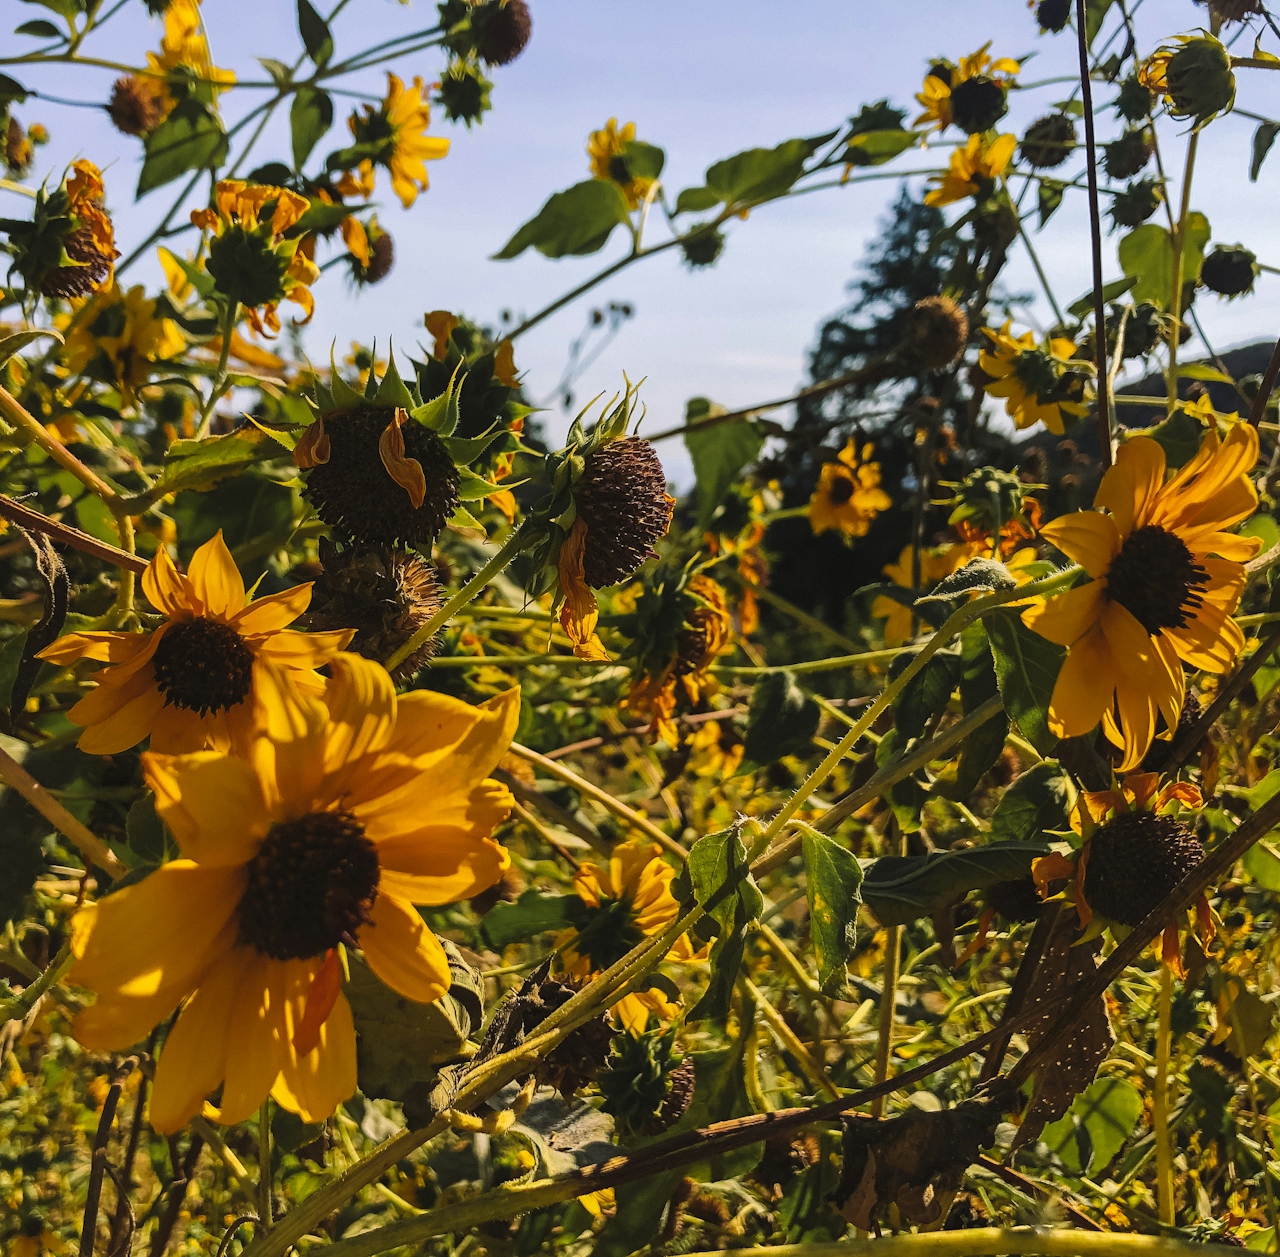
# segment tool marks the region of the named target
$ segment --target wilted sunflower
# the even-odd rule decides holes
[[[926,193],[925,203],[931,206],[943,206],[971,196],[975,197],[988,195],[1012,158],[1017,145],[1017,136],[1009,132],[987,143],[980,134],[971,135],[965,145],[952,153],[947,174],[939,176],[930,176],[930,182],[937,183],[937,187]]]
[[[655,182],[652,178],[634,174],[627,161],[627,149],[636,140],[636,123],[628,122],[619,129],[616,118],[610,118],[603,129],[591,133],[587,145],[592,174],[597,179],[613,182],[619,187],[631,209],[637,208]]]
[[[808,509],[809,522],[815,535],[836,527],[847,537],[864,537],[878,514],[892,506],[892,499],[880,486],[880,464],[874,460],[874,444],[867,442],[859,450],[851,436],[836,460],[824,463]]]
[[[371,195],[375,185],[374,166],[381,166],[389,171],[393,190],[405,208],[413,206],[419,193],[428,189],[426,161],[443,159],[449,152],[450,140],[425,134],[429,121],[429,106],[423,95],[423,81],[419,76],[414,78],[412,88],[407,88],[399,77],[389,71],[387,96],[379,108],[368,105],[350,115],[347,123],[356,143],[341,155],[355,159],[357,172],[354,176],[349,173],[335,185],[343,195]]]
[[[110,632],[68,633],[40,652],[38,657],[63,667],[85,658],[110,664],[93,676],[98,686],[67,713],[70,720],[84,729],[77,746],[92,754],[114,754],[134,746],[150,735],[153,751],[178,754],[206,749],[245,751],[255,730],[254,698],[269,665],[289,671],[300,685],[318,691],[323,681],[313,670],[330,663],[350,641],[354,630],[307,634],[285,628],[307,610],[312,586],[306,583],[248,603],[240,574],[220,532],[194,552],[188,574],[180,574],[162,546],[141,579],[145,596],[166,620],[150,633]]]
[[[192,224],[214,233],[206,266],[220,293],[230,301],[238,302],[258,335],[277,334],[281,325],[275,307],[286,298],[305,310],[304,323],[310,320],[315,308],[309,286],[320,276],[316,264],[299,251],[300,237],[286,239],[284,235],[310,207],[308,199],[286,189],[267,185],[252,185],[240,180],[219,181],[215,190],[215,207],[191,212]]]
[[[1122,772],[1138,766],[1155,736],[1157,715],[1163,715],[1167,730],[1176,729],[1185,693],[1183,664],[1218,674],[1226,672],[1244,649],[1244,634],[1231,618],[1246,582],[1243,563],[1257,553],[1261,540],[1224,531],[1252,514],[1259,499],[1249,476],[1258,458],[1258,431],[1240,422],[1221,444],[1215,430],[1206,435],[1197,454],[1166,482],[1165,450],[1151,437],[1134,437],[1119,448],[1115,463],[1104,475],[1091,510],[1074,512],[1045,525],[1041,536],[1083,566],[1092,580],[1024,611],[1023,622],[1045,637],[1069,649],[1048,708],[1050,728],[1062,738],[1087,733],[1101,721],[1106,738],[1123,749]]]
[[[1204,805],[1198,786],[1173,780],[1160,789],[1157,773],[1130,773],[1115,789],[1081,793],[1072,812],[1072,826],[1084,843],[1069,855],[1056,852],[1033,861],[1032,875],[1043,897],[1047,898],[1050,883],[1065,879],[1068,885],[1061,896],[1074,904],[1085,942],[1108,930],[1119,939],[1141,923],[1205,856],[1205,849],[1180,813],[1185,809],[1196,811]],[[1164,931],[1159,953],[1166,965],[1183,977],[1178,926],[1170,922]],[[1202,893],[1195,907],[1196,926],[1204,945],[1213,937],[1214,927],[1208,902]]]
[[[489,835],[510,813],[511,794],[488,776],[509,745],[520,711],[515,688],[476,707],[424,690],[398,699],[385,670],[354,655],[336,659],[322,699],[301,694],[277,669],[270,670],[262,732],[244,760],[212,752],[178,756],[144,754],[144,771],[159,813],[183,850],[181,858],[77,914],[72,923],[73,981],[96,992],[98,1001],[76,1018],[79,1042],[97,1049],[124,1050],[182,1005],[159,1057],[149,1113],[156,1131],[174,1133],[200,1112],[206,1096],[223,1087],[216,1119],[230,1125],[246,1120],[269,1094],[308,1123],[325,1119],[356,1087],[355,1033],[342,985],[342,947],[360,946],[373,973],[404,997],[428,1004],[446,994],[451,982],[448,957],[413,905],[442,905],[468,898],[499,880],[510,857]]]
[[[988,79],[1002,91],[1006,90],[1020,70],[1019,62],[1010,58],[992,59],[988,52],[991,41],[970,56],[962,58],[956,67],[945,61],[936,62],[925,77],[921,92],[915,96],[924,109],[914,121],[913,126],[925,126],[926,130],[944,130],[953,123],[953,94],[960,85],[976,77]]]
[[[92,296],[67,336],[64,363],[70,375],[78,375],[97,364],[102,364],[104,378],[118,388],[125,403],[131,405],[136,403],[136,391],[149,377],[155,363],[177,357],[185,347],[186,342],[176,322],[157,314],[158,300],[146,297],[144,288],[140,284],[125,292],[116,284],[111,289]]]
[[[980,352],[979,365],[994,380],[983,387],[990,396],[1005,399],[1007,412],[1018,429],[1025,429],[1041,421],[1049,431],[1061,435],[1064,431],[1063,413],[1080,418],[1086,413],[1085,386],[1090,368],[1088,363],[1074,358],[1077,346],[1068,338],[1056,337],[1039,346],[1030,331],[1015,339],[1010,333],[1011,319],[998,332],[984,327],[983,333],[991,343],[991,349]]]
[[[615,844],[606,869],[589,862],[579,866],[572,887],[584,910],[575,913],[575,927],[556,938],[556,950],[561,950],[566,973],[573,977],[589,978],[613,965],[642,939],[662,933],[679,914],[679,905],[669,889],[676,872],[662,857],[660,846],[636,840]],[[665,1022],[677,1017],[679,1010],[657,987],[624,996],[612,1009],[626,1031],[636,1036],[643,1032],[651,1012]],[[666,956],[667,961],[685,961],[695,958],[695,951],[687,935],[680,936]]]

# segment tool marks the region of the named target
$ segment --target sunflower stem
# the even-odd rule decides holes
[[[222,344],[218,364],[208,398],[203,408],[196,434],[197,439],[204,439],[208,434],[214,408],[226,390],[231,342],[240,308],[238,301],[231,301],[227,305],[222,328]]]
[[[1169,1226],[1174,1224],[1173,1168],[1169,1123],[1168,1098],[1168,1078],[1171,1036],[1172,972],[1163,962],[1160,966],[1160,989],[1159,993],[1156,1066],[1153,1102],[1153,1128],[1156,1145],[1158,1201],[1159,1216],[1162,1223]]]
[[[270,1113],[270,1098],[263,1100],[258,1113],[258,1142],[259,1164],[258,1193],[258,1212],[264,1227],[269,1229],[273,1223],[272,1206],[272,1155]]]
[[[886,928],[885,968],[880,1003],[874,1083],[878,1085],[887,1081],[892,1048],[892,1037],[901,959],[901,926],[895,925]],[[876,1098],[871,1107],[871,1116],[878,1119],[883,1116],[886,1097],[882,1095]],[[899,830],[896,855],[905,856],[907,852],[906,835]]]
[[[504,544],[491,559],[406,641],[385,660],[384,665],[388,671],[393,670],[432,637],[449,619],[479,596],[488,583],[511,563],[522,548],[524,541],[521,530],[514,530]]]
[[[1184,254],[1191,189],[1198,147],[1199,131],[1194,129],[1189,139],[1182,183],[1179,216],[1173,236],[1173,275],[1169,301],[1170,327],[1168,340],[1167,399],[1167,413],[1173,415],[1178,402],[1178,351],[1182,328],[1182,296],[1185,263]]]

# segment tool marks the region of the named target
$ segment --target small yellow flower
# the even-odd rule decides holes
[[[978,196],[991,189],[1007,167],[1016,149],[1017,138],[1014,134],[1006,133],[987,144],[981,135],[971,135],[965,144],[952,153],[947,174],[939,176],[930,176],[930,181],[940,185],[926,193],[925,204],[932,206],[943,206],[971,196]]]
[[[990,550],[984,541],[922,549],[919,593],[923,594],[936,583],[968,562],[971,558]],[[897,647],[911,638],[913,614],[910,607],[886,595],[878,595],[872,602],[871,616],[885,619],[884,636],[886,646]],[[898,562],[884,566],[883,573],[894,585],[907,590],[916,588],[913,578],[914,552],[910,544],[902,549]]]
[[[363,113],[352,112],[347,123],[356,142],[355,148],[363,154],[354,175],[350,172],[335,186],[342,195],[371,195],[375,185],[374,166],[381,166],[389,171],[393,190],[405,208],[413,206],[419,192],[428,189],[426,161],[442,159],[449,153],[449,139],[424,134],[429,123],[429,107],[423,96],[423,81],[419,76],[414,78],[412,88],[406,88],[402,79],[388,72],[388,93],[380,108],[364,105]]]
[[[180,574],[162,546],[142,577],[142,591],[166,621],[151,633],[91,632],[65,634],[37,656],[64,667],[84,658],[111,664],[96,674],[97,688],[72,707],[67,718],[84,729],[77,746],[92,754],[113,754],[129,749],[150,734],[152,750],[170,753],[248,748],[255,731],[255,698],[268,665],[289,671],[300,685],[317,691],[323,683],[314,670],[332,662],[351,640],[354,630],[306,634],[287,629],[310,605],[310,582],[247,603],[243,581],[220,532],[194,552],[188,575]]]
[[[342,992],[342,947],[359,946],[374,974],[405,998],[429,1004],[446,994],[452,977],[445,951],[414,905],[442,905],[469,898],[500,880],[510,856],[490,835],[511,811],[509,790],[488,776],[510,744],[520,712],[519,691],[512,689],[477,707],[425,690],[399,698],[381,666],[353,655],[342,655],[322,695],[304,695],[277,669],[269,673],[271,716],[244,759],[213,752],[184,755],[145,754],[142,766],[160,814],[183,853],[144,879],[78,912],[72,921],[73,981],[97,993],[97,1002],[76,1017],[75,1036],[92,1049],[122,1050],[182,1006],[158,1059],[150,1108],[151,1124],[161,1133],[175,1133],[202,1110],[228,1125],[246,1120],[268,1096],[309,1122],[324,1120],[356,1087],[356,1046],[351,1011]],[[205,1105],[205,1096],[222,1087],[218,1110]]]
[[[838,457],[838,461],[825,463],[822,467],[819,481],[809,503],[809,519],[815,535],[836,527],[847,537],[861,537],[866,535],[872,522],[879,513],[892,507],[892,499],[880,486],[880,464],[873,461],[874,445],[867,443],[858,451],[854,440],[851,436]]]
[[[155,102],[160,120],[168,116],[177,102],[169,92],[167,81],[172,72],[181,68],[191,71],[197,78],[196,94],[200,96],[207,94],[212,104],[219,93],[236,82],[235,72],[213,66],[200,11],[199,0],[171,0],[165,11],[165,27],[160,53],[147,53],[150,74],[133,76],[133,82],[137,89],[151,96]]]
[[[585,907],[580,926],[561,935],[555,942],[561,953],[567,975],[587,979],[612,965],[644,938],[661,934],[679,914],[679,905],[669,889],[676,872],[662,857],[659,845],[640,841],[628,841],[615,845],[606,868],[585,862],[575,874],[573,889]],[[680,1011],[657,987],[625,996],[612,1010],[629,1033],[641,1035],[651,1013],[668,1022]],[[670,962],[695,959],[695,951],[687,935],[681,935],[665,958]]]
[[[622,191],[630,208],[635,210],[647,195],[654,182],[651,178],[632,175],[625,159],[627,146],[636,139],[636,124],[630,121],[619,129],[616,118],[610,118],[603,129],[591,133],[587,146],[593,178],[615,183]]]
[[[977,75],[985,74],[1006,86],[1020,71],[1020,63],[1008,57],[993,60],[988,54],[989,42],[970,56],[962,58],[956,68],[943,63],[925,76],[921,92],[916,95],[917,101],[924,107],[923,111],[914,121],[913,126],[925,126],[926,130],[944,130],[952,123],[951,94],[961,83]]]
[[[1068,338],[1053,338],[1038,346],[1030,331],[1015,339],[1010,333],[1011,321],[1007,321],[998,332],[984,327],[983,333],[991,343],[991,349],[980,352],[979,365],[994,380],[984,386],[987,394],[1006,400],[1006,411],[1020,430],[1042,422],[1051,433],[1062,434],[1064,430],[1063,414],[1080,417],[1088,411],[1083,399],[1089,364],[1073,358],[1077,347]]]

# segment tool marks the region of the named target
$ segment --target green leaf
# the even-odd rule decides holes
[[[582,902],[576,895],[552,895],[530,887],[513,903],[498,902],[482,918],[481,929],[486,940],[494,950],[500,952],[511,943],[522,942],[548,931],[564,929],[570,922],[570,912]]]
[[[601,249],[616,226],[629,222],[630,214],[625,197],[619,187],[611,181],[592,179],[552,195],[535,217],[524,224],[494,258],[499,261],[514,258],[531,246],[549,258],[593,254]]]
[[[1250,182],[1256,182],[1260,170],[1280,131],[1280,123],[1268,121],[1261,123],[1255,132],[1252,143],[1252,152],[1249,173]]]
[[[902,740],[920,738],[930,718],[947,704],[960,679],[964,663],[959,647],[939,649],[908,683],[899,696],[894,723]],[[910,656],[899,656],[905,668]]]
[[[1172,238],[1167,228],[1152,222],[1136,228],[1120,240],[1117,254],[1125,274],[1136,279],[1132,292],[1134,302],[1149,301],[1166,310],[1170,306],[1174,261]],[[1198,279],[1211,230],[1207,218],[1201,213],[1194,211],[1188,215],[1183,252],[1183,284]]]
[[[316,67],[323,67],[330,59],[334,50],[334,42],[328,25],[308,0],[298,0],[297,7],[298,24],[301,37],[307,52]]]
[[[197,293],[203,298],[208,298],[215,289],[215,281],[204,269],[185,258],[179,257],[171,251],[162,247],[159,251],[165,253],[182,271]]]
[[[1009,787],[992,814],[990,835],[993,841],[1048,841],[1045,831],[1063,831],[1069,827],[1070,786],[1066,775],[1056,760],[1047,759],[1024,771]]]
[[[1096,37],[1111,6],[1113,0],[1087,0],[1086,7],[1085,27],[1086,41],[1090,46]]]
[[[933,852],[926,856],[886,856],[866,863],[861,890],[863,902],[873,913],[882,926],[901,925],[930,915],[939,908],[955,901],[971,890],[981,889],[999,882],[1017,880],[1027,875],[1033,860],[1049,851],[1047,844],[1026,842],[990,843],[976,848]]]
[[[1230,385],[1234,384],[1233,378],[1225,373],[1212,367],[1205,363],[1191,363],[1178,366],[1177,373],[1180,378],[1188,378],[1202,381],[1224,383]]]
[[[155,809],[154,795],[150,791],[132,804],[126,818],[126,840],[131,851],[144,863],[158,866],[174,856],[163,824]]]
[[[686,432],[683,439],[694,466],[698,509],[696,528],[701,532],[711,524],[713,516],[740,478],[742,470],[757,459],[766,439],[757,425],[749,420],[740,420]],[[699,396],[686,402],[685,423],[691,423],[725,413],[724,408]]]
[[[31,343],[40,338],[50,338],[61,344],[65,341],[60,332],[52,329],[24,329],[4,337],[0,337],[0,366]]]
[[[622,157],[631,178],[659,179],[665,164],[665,151],[661,148],[643,141],[631,140],[624,145]]]
[[[0,712],[10,710],[12,691],[24,657],[27,637],[27,629],[20,629],[14,634],[6,638],[0,646]]]
[[[16,34],[25,35],[38,38],[66,38],[65,34],[51,22],[44,20],[38,19],[23,23],[14,30]]]
[[[808,139],[792,139],[771,149],[753,148],[713,164],[706,171],[704,188],[684,189],[677,199],[676,212],[705,210],[721,203],[730,206],[753,204],[784,195],[804,172],[805,161],[819,148],[833,138],[834,133]]]
[[[165,120],[146,138],[144,162],[136,190],[137,198],[194,170],[216,169],[226,159],[227,137],[221,121],[205,104],[190,95],[177,104]]]
[[[984,723],[963,743],[954,782],[947,793],[962,802],[968,800],[980,779],[994,764],[1003,750],[1009,727],[1008,719],[1003,712]],[[961,652],[964,659],[964,667],[959,684],[962,712],[967,716],[999,691],[991,652],[984,625],[980,622],[965,629],[961,641]]]
[[[260,429],[246,427],[231,433],[198,440],[177,441],[170,446],[160,478],[147,495],[153,498],[181,490],[207,490],[222,480],[265,458],[278,457],[280,452],[274,442],[268,442]]]
[[[746,933],[763,908],[763,898],[751,875],[745,849],[739,837],[740,824],[736,823],[728,829],[703,836],[692,845],[680,881],[681,888],[689,891],[719,929],[710,957],[710,981],[706,992],[685,1019],[691,1023],[707,1018],[723,1019],[729,1012],[733,990],[744,952]]]
[[[1132,275],[1103,285],[1102,292],[1104,303],[1113,301],[1133,288],[1138,281],[1138,275]],[[1094,310],[1094,297],[1092,289],[1067,307],[1067,313],[1076,319],[1083,318]]]
[[[682,190],[677,197],[675,213],[698,212],[709,210],[719,204],[719,199],[715,192],[706,187],[697,187]]]
[[[332,99],[327,92],[312,86],[303,86],[296,92],[290,112],[291,142],[295,170],[300,171],[317,143],[331,129],[334,118],[334,107]]]
[[[817,702],[798,686],[791,672],[768,674],[756,684],[750,703],[744,750],[744,765],[748,762],[753,766],[766,766],[785,756],[808,750],[821,719],[821,710]]]
[[[481,1021],[482,979],[464,960],[450,940],[440,939],[448,957],[452,981],[449,992],[434,1004],[421,1004],[401,996],[378,980],[361,957],[349,953],[350,978],[343,987],[350,1003],[358,1036],[357,1051],[359,1087],[364,1096],[401,1101],[416,1082],[430,1082],[436,1073],[433,1067],[454,1058]]]
[[[1040,1138],[1070,1172],[1091,1177],[1103,1171],[1133,1132],[1143,1111],[1143,1096],[1130,1082],[1114,1076],[1107,1076],[1096,1080],[1072,1101],[1070,1108],[1062,1118],[1044,1128]]]
[[[31,95],[30,91],[10,76],[0,73],[0,104],[12,102],[21,103]]]
[[[1204,432],[1203,424],[1182,410],[1178,410],[1148,430],[1133,430],[1129,435],[1148,435],[1159,443],[1165,452],[1167,467],[1172,470],[1181,467],[1198,452]]]
[[[1000,608],[984,619],[994,660],[998,685],[1007,713],[1027,740],[1042,754],[1050,754],[1059,739],[1048,728],[1048,707],[1066,650],[1024,626],[1017,611]]]
[[[917,603],[949,600],[963,594],[978,592],[992,592],[1014,588],[1016,581],[1005,564],[998,560],[986,557],[975,557],[954,572],[944,577],[929,593],[918,598]]]
[[[1065,192],[1066,184],[1062,181],[1042,176],[1039,183],[1037,202],[1039,227],[1043,228],[1061,205]]]
[[[877,166],[886,163],[912,147],[918,142],[918,134],[900,129],[870,131],[856,135],[849,142],[844,155],[845,162],[856,167]]]
[[[1280,891],[1280,853],[1274,845],[1263,839],[1250,848],[1243,858],[1243,868],[1253,882],[1269,891]]]
[[[846,966],[856,944],[856,924],[863,874],[861,864],[848,850],[827,836],[805,825],[802,829],[802,852],[806,875],[811,940],[818,967],[819,981],[824,994],[839,998],[846,987]]]

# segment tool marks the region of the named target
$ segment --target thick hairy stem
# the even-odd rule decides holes
[[[115,547],[71,526],[51,520],[43,514],[0,494],[0,515],[26,529],[48,535],[52,540],[139,575],[147,570],[148,564],[134,553]]]
[[[115,490],[81,462],[4,388],[0,386],[0,415],[15,424],[55,461],[110,506],[114,505],[120,498]]]

